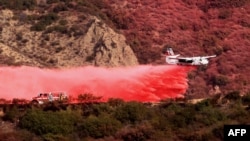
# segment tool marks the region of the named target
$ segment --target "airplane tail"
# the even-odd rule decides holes
[[[166,48],[165,57],[166,55],[166,63],[169,64],[177,64],[178,63],[178,59],[176,58],[180,55],[179,54],[175,55],[172,48]]]
[[[167,48],[166,51],[166,55],[173,56],[174,54],[173,49],[171,48]]]

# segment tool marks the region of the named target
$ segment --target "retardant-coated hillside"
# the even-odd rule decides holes
[[[250,78],[249,74],[250,68],[249,57],[250,47],[249,49],[250,41],[250,4],[248,0],[198,0],[200,1],[190,0],[124,0],[120,1],[106,0],[112,8],[110,12],[117,24],[117,27],[123,31],[137,56],[140,63],[150,63],[154,62],[159,63],[161,48],[167,47],[172,47],[174,51],[184,56],[188,56],[209,55],[216,54],[217,58],[212,60],[210,64],[207,68],[200,68],[198,72],[194,72],[190,74],[190,88],[188,94],[202,97],[207,95],[221,92],[226,93],[230,91],[239,91],[243,94],[249,92],[250,84]],[[160,62],[165,62],[162,59]]]

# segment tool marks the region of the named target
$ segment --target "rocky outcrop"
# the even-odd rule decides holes
[[[112,29],[108,27],[99,20],[96,18],[94,18],[92,23],[88,30],[88,31],[84,37],[82,44],[86,47],[85,50],[90,53],[87,57],[87,61],[91,61],[94,65],[101,66],[105,65],[112,66],[121,66],[119,65],[125,66],[134,65],[138,64],[137,60],[133,52],[130,47],[126,44],[125,40],[126,40],[124,36],[120,34],[118,34]]]
[[[126,40],[124,36],[116,32],[99,19],[93,16],[86,15],[82,16],[74,15],[68,12],[62,13],[58,16],[62,18],[49,25],[44,31],[34,31],[30,30],[33,24],[38,21],[27,22],[28,17],[39,13],[28,11],[23,11],[22,13],[14,15],[11,10],[2,10],[0,13],[0,25],[1,29],[0,40],[0,48],[1,48],[0,61],[2,64],[6,64],[5,59],[1,59],[8,57],[14,61],[6,62],[10,65],[27,65],[43,67],[72,67],[89,65],[113,67],[118,66],[129,66],[138,64],[137,58],[131,48],[126,44]],[[63,20],[65,24],[60,24]]]

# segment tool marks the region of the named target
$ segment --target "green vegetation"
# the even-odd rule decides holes
[[[37,23],[32,26],[31,25],[31,30],[36,31],[42,31],[46,29],[46,27],[59,19],[58,15],[55,13],[49,13],[45,15],[43,15],[38,18],[39,20]]]
[[[83,132],[80,132],[80,137],[87,137],[89,136],[95,138],[102,138],[106,136],[110,136],[115,134],[121,126],[121,123],[117,120],[108,115],[101,115],[97,117],[98,116],[93,116],[91,115],[85,119],[84,122],[79,125],[78,130]]]
[[[57,112],[49,111],[43,111],[35,109],[31,110],[28,110],[26,114],[22,117],[19,124],[21,128],[24,128],[39,135],[44,135],[49,133],[54,134],[67,134],[72,133],[74,128],[73,129],[74,124],[78,123],[80,118],[80,114],[78,112],[74,112],[70,110],[62,111],[55,111]]]
[[[16,121],[19,114],[17,114],[18,112],[18,110],[16,106],[12,106],[14,107],[8,107],[10,108],[6,109],[5,115],[3,116],[3,120],[12,121],[10,122],[15,122]]]
[[[1,0],[0,2],[0,6],[6,8],[12,9],[15,10],[20,10],[33,9],[36,5],[36,0]]]
[[[149,111],[148,110],[145,106],[140,103],[134,102],[129,102],[127,103],[122,105],[117,108],[114,112],[114,117],[119,120],[123,123],[130,123],[134,124],[139,122],[139,123],[148,118],[148,115],[147,115]]]
[[[55,25],[57,26],[52,26],[47,28],[45,33],[49,33],[54,32],[52,31],[58,32],[62,34],[68,34],[69,33],[67,27],[62,25]]]
[[[85,94],[79,95],[79,99],[82,99],[80,105],[68,105],[57,103],[51,103],[39,106],[39,107],[15,105],[11,107],[5,106],[4,110],[5,116],[1,119],[8,121],[18,123],[18,129],[12,134],[13,138],[27,139],[34,138],[45,140],[69,140],[73,138],[76,139],[90,139],[111,138],[131,141],[136,140],[144,141],[147,140],[163,140],[167,138],[170,140],[219,140],[223,139],[223,124],[249,124],[250,119],[249,104],[250,99],[248,94],[242,97],[241,97],[237,91],[229,93],[221,98],[216,96],[210,99],[204,100],[196,104],[182,103],[176,102],[172,100],[163,102],[157,106],[152,106],[136,102],[125,102],[120,99],[111,99],[106,103],[87,103],[89,99],[94,98],[89,94]],[[5,134],[0,134],[0,137],[7,135]],[[225,102],[218,102],[219,99]]]
[[[242,97],[242,103],[246,105],[250,105],[250,92],[247,93],[247,94]]]

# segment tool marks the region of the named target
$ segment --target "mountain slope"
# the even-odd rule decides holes
[[[250,48],[250,5],[249,0],[239,0],[235,1],[225,0],[203,0],[199,1],[191,0],[122,0],[118,1],[110,0],[18,0],[0,1],[0,8],[5,10],[0,11],[0,37],[1,45],[0,63],[4,65],[27,65],[43,67],[70,67],[87,65],[106,66],[124,66],[140,64],[164,64],[165,62],[161,54],[164,47],[172,47],[176,53],[180,53],[183,56],[210,55],[215,54],[218,56],[211,61],[210,65],[206,68],[200,68],[196,71],[189,74],[189,88],[188,92],[189,96],[205,97],[210,94],[225,93],[236,91],[242,94],[250,92],[250,64],[248,60]]]
[[[1,63],[11,65],[27,65],[43,67],[74,67],[87,65],[104,66],[112,67],[117,66],[129,66],[138,64],[137,59],[134,54],[129,45],[126,44],[125,37],[121,34],[117,33],[102,21],[96,17],[91,15],[79,12],[76,10],[71,10],[55,12],[51,11],[49,6],[48,11],[40,12],[37,10],[16,11],[6,10],[1,10],[0,13],[1,22],[0,20],[1,30],[0,38],[1,44]]]
[[[248,60],[250,49],[249,47],[250,43],[250,5],[249,0],[240,0],[236,1],[224,0],[202,0],[200,1],[190,0],[124,0],[120,1],[106,0],[107,3],[112,7],[108,14],[113,13],[113,19],[118,22],[117,27],[123,31],[136,54],[140,63],[149,63],[160,62],[164,62],[160,55],[161,50],[165,47],[172,47],[175,52],[179,53],[184,56],[210,55],[215,54],[219,57],[212,59],[210,66],[205,69],[204,68],[190,74],[190,90],[187,92],[192,95],[207,96],[209,92],[212,92],[215,87],[220,89],[224,93],[232,91],[238,91],[242,94],[246,93],[250,91],[250,78],[249,74],[250,68],[250,64]]]

